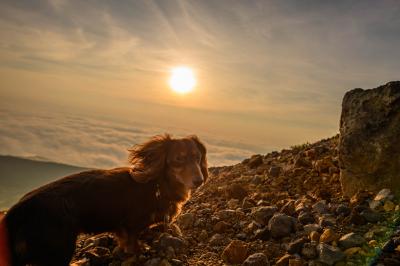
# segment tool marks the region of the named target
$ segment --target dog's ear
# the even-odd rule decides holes
[[[201,153],[201,164],[200,162],[201,169],[202,175],[203,173],[204,182],[207,180],[208,176],[208,171],[207,156],[206,158],[207,151],[205,146],[199,139],[196,135],[192,135],[194,136],[190,136],[190,140],[191,138],[196,144]]]
[[[167,134],[163,135],[159,135],[155,136],[148,141],[142,144],[137,145],[130,149],[129,162],[133,165],[130,173],[133,179],[140,183],[145,183],[149,181],[157,178],[163,175],[165,171],[166,163],[166,157],[168,152],[168,148],[171,141],[170,135]]]

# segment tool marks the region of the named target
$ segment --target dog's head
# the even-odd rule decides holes
[[[186,188],[191,189],[196,188],[205,182],[208,176],[206,153],[206,149],[203,143],[194,135],[179,139],[173,139],[167,134],[153,137],[152,139],[145,143],[136,146],[129,150],[130,154],[129,159],[133,166],[131,173],[133,179],[138,182],[143,183],[159,178],[167,178],[182,183]]]

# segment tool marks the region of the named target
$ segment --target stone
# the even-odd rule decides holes
[[[366,241],[363,237],[357,234],[352,232],[353,233],[349,233],[341,237],[338,242],[339,246],[343,248],[343,249],[347,249],[353,247],[358,247],[363,245]]]
[[[335,226],[336,224],[336,218],[334,216],[330,215],[324,215],[319,217],[319,225],[322,227]]]
[[[213,230],[218,233],[222,233],[226,231],[228,229],[232,227],[233,226],[229,223],[224,221],[220,221],[218,222],[214,225]]]
[[[300,168],[308,168],[312,166],[312,163],[307,159],[303,157],[298,156],[295,160],[294,166]]]
[[[243,199],[242,203],[242,207],[243,209],[247,209],[251,208],[255,206],[255,202],[247,197]]]
[[[384,243],[384,245],[382,247],[382,251],[390,253],[388,252],[394,252],[394,251],[396,247],[396,246],[393,239],[391,239]]]
[[[310,240],[313,241],[318,242],[320,238],[320,234],[318,232],[314,231],[312,231],[309,235]]]
[[[315,222],[315,218],[314,217],[311,213],[307,212],[301,212],[298,217],[299,222],[303,224],[303,225],[310,224],[314,223]]]
[[[172,266],[183,266],[186,264],[180,260],[176,259],[171,259],[170,261]]]
[[[293,232],[295,231],[295,219],[292,217],[285,214],[279,213],[277,213],[269,220],[268,225],[268,229],[270,230],[272,238],[280,238],[288,236]]]
[[[344,251],[344,252],[348,258],[349,257],[350,257],[360,252],[361,250],[362,252],[362,248],[358,247],[351,247],[353,248],[349,248]]]
[[[247,259],[243,262],[242,266],[268,266],[270,265],[267,257],[264,253],[255,253],[247,257]]]
[[[320,242],[323,243],[328,243],[328,244],[336,240],[337,240],[338,236],[337,235],[332,229],[328,228],[324,230],[320,237]]]
[[[169,247],[171,247],[177,252],[184,252],[187,246],[187,244],[181,239],[177,237],[172,236],[166,233],[162,233],[160,236],[159,240],[159,244],[161,249],[165,249]]]
[[[223,251],[221,257],[225,262],[235,264],[239,264],[244,262],[247,257],[248,247],[246,243],[242,241],[238,240],[232,240],[228,245]]]
[[[284,255],[278,259],[278,260],[275,264],[275,266],[288,266],[289,264],[289,260],[291,259],[295,259],[296,257],[294,255],[286,254]]]
[[[392,158],[400,158],[400,126],[400,81],[395,81],[386,84],[377,88],[368,90],[358,89],[351,90],[345,94],[342,105],[342,111],[340,125],[339,157],[341,170],[340,179],[344,194],[348,195],[352,195],[359,189],[367,189],[374,191],[388,187],[393,188],[395,193],[399,192],[400,188],[400,180],[398,176],[400,172],[400,163]]]
[[[282,171],[282,167],[277,166],[274,166],[270,167],[270,168],[268,172],[268,176],[271,177],[275,178],[279,176],[280,175]]]
[[[368,243],[369,246],[373,247],[377,247],[379,244],[376,240],[372,239],[374,240],[370,240]]]
[[[178,224],[184,229],[188,229],[192,227],[194,222],[194,214],[190,213],[184,213],[186,214],[181,214],[178,218]]]
[[[390,189],[385,188],[381,190],[376,194],[376,196],[374,198],[375,201],[384,201],[388,199],[390,200],[394,197],[393,196]]]
[[[207,231],[203,229],[200,233],[198,239],[199,237],[199,240],[203,242],[207,240],[208,239],[208,235]]]
[[[289,254],[293,254],[300,253],[301,250],[303,246],[306,241],[305,239],[301,238],[299,239],[298,239],[289,243],[287,250]]]
[[[289,261],[288,266],[303,266],[303,263],[301,259],[299,258],[292,258],[294,259],[289,259]]]
[[[280,212],[286,214],[290,216],[295,215],[296,211],[295,210],[295,201],[293,200],[289,200],[280,210]]]
[[[367,222],[376,223],[382,219],[382,215],[380,213],[370,209],[363,210],[360,214]]]
[[[170,265],[164,258],[163,260],[160,258],[154,258],[147,260],[144,264],[144,266],[168,266]]]
[[[313,259],[317,257],[317,252],[315,244],[309,243],[305,243],[302,248],[301,253],[305,258],[309,259]]]
[[[256,168],[262,164],[263,164],[263,158],[262,156],[258,154],[259,155],[253,155],[247,163],[247,165],[251,168]]]
[[[246,189],[245,189],[243,185],[236,183],[229,185],[226,190],[226,194],[229,199],[232,199],[230,198],[241,200],[246,197],[248,193]]]
[[[232,199],[230,199],[227,203],[228,208],[231,209],[235,209],[239,207],[239,200],[234,198]]]
[[[316,203],[312,206],[313,211],[318,212],[316,213],[323,214],[328,213],[328,208],[326,204],[326,202],[327,201],[323,200],[321,201],[320,201]]]
[[[304,226],[303,229],[306,234],[309,234],[314,231],[320,232],[322,229],[320,225],[316,224],[308,224]]]
[[[350,214],[351,213],[351,209],[346,205],[345,204],[341,204],[337,206],[336,210],[336,214],[339,215],[346,216]]]
[[[386,200],[383,206],[383,209],[387,212],[393,211],[395,207],[395,205],[392,201],[388,200],[387,202]]]
[[[265,241],[270,239],[271,238],[271,234],[270,230],[266,227],[265,228],[256,230],[255,233],[255,238],[258,239],[263,240]]]
[[[320,261],[328,265],[333,265],[337,262],[341,261],[345,258],[345,254],[339,248],[331,246],[327,244],[322,243],[317,245],[317,250],[319,261]]]
[[[223,244],[224,242],[224,237],[220,234],[216,233],[218,234],[214,234],[210,239],[209,242],[211,246],[218,246]]]
[[[237,212],[235,210],[225,209],[226,210],[221,210],[216,213],[217,217],[218,217],[222,220],[227,220],[231,221],[232,220],[237,219]]]
[[[263,225],[267,225],[269,220],[274,214],[277,210],[278,210],[276,206],[260,206],[262,207],[257,207],[252,210],[251,215],[254,220],[255,221],[260,224]]]

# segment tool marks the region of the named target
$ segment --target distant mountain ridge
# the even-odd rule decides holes
[[[87,170],[88,168],[52,162],[47,159],[43,160],[36,157],[32,159],[6,155],[0,155],[0,210],[8,208],[18,201],[18,199],[31,190],[49,182],[70,174]]]

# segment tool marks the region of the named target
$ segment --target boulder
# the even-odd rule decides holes
[[[396,159],[400,157],[400,81],[394,81],[374,89],[364,90],[359,88],[350,91],[345,94],[342,105],[342,111],[340,125],[339,158],[341,171],[340,176],[343,193],[350,196],[360,189],[365,189],[377,191],[385,187],[391,187],[395,193],[400,192],[400,165]]]

